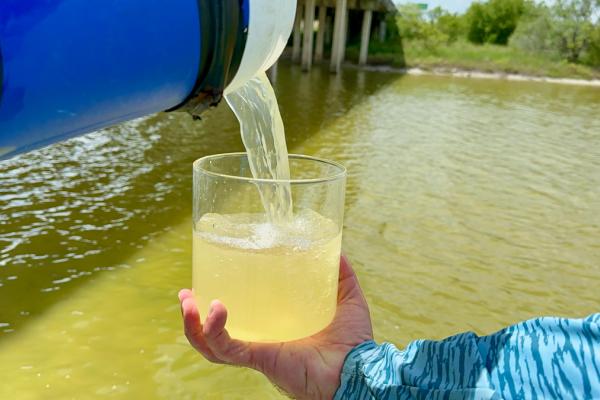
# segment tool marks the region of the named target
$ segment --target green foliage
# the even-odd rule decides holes
[[[403,47],[398,43],[383,43],[373,40],[370,45],[369,62],[376,65],[384,65],[402,68],[409,67],[418,67],[426,70],[451,71],[456,69],[487,72],[492,73],[510,73],[534,76],[565,78],[600,79],[600,72],[584,65],[569,63],[563,60],[551,59],[539,54],[519,50],[514,47],[488,44],[482,45],[476,45],[464,40],[459,40],[449,45],[441,46],[434,51],[426,48],[419,41],[406,41]],[[348,60],[358,61],[360,47],[356,44],[347,49],[346,55]]]
[[[440,30],[448,36],[449,44],[456,41],[465,34],[466,30],[465,24],[465,20],[459,16],[451,14],[447,14],[440,17],[437,23]]]
[[[596,25],[593,31],[590,36],[590,43],[587,55],[586,56],[585,63],[592,66],[600,67],[600,23],[596,23]]]
[[[429,18],[434,24],[436,28],[448,38],[448,43],[452,43],[455,42],[466,34],[466,21],[464,17],[457,14],[452,14],[444,10],[440,6],[429,12]]]
[[[588,49],[594,30],[594,26],[592,20],[594,13],[599,11],[598,1],[592,0],[556,0],[556,4],[552,7],[553,15],[554,31],[555,31],[558,48],[561,54],[570,62],[578,62],[583,53]]]
[[[468,38],[471,42],[478,44],[488,43],[505,45],[516,28],[522,14],[524,13],[526,6],[525,0],[490,0],[486,3],[476,2],[472,4],[467,12]]]
[[[530,4],[519,22],[517,27],[510,39],[510,46],[525,52],[534,53],[539,53],[556,58],[559,53],[556,44],[556,36],[554,32],[555,29],[551,11],[546,5],[542,4],[538,6]]]
[[[408,4],[399,7],[399,12],[397,18],[397,23],[401,38],[408,40],[412,40],[420,38],[420,27],[423,23],[421,11],[415,4]]]
[[[395,20],[397,32],[388,37],[388,43],[376,45],[369,59],[398,66],[410,65],[452,67],[539,75],[558,76],[598,77],[600,73],[600,0],[557,0],[544,2],[536,0],[484,0],[473,3],[465,15],[452,14],[439,7],[427,12],[415,5],[401,6]],[[582,64],[597,68],[596,72]],[[388,26],[388,32],[394,31]]]
[[[394,43],[400,41],[400,35],[399,26],[396,20],[396,17],[392,14],[388,14],[385,19],[386,29],[386,39]]]
[[[600,0],[557,0],[552,6],[548,7],[544,5],[535,6],[531,5],[521,19],[517,28],[510,41],[510,45],[521,50],[539,54],[544,54],[561,58],[573,63],[583,61],[589,65],[600,66],[598,52],[599,42],[598,35],[599,21],[593,22],[594,16],[600,12]]]
[[[440,45],[448,41],[448,36],[437,28],[433,22],[426,21],[421,9],[416,4],[409,4],[404,6],[400,7],[399,13],[397,19],[400,35],[403,40],[407,40],[418,41],[425,47],[431,50],[435,49]]]
[[[416,4],[409,4],[400,7],[397,22],[401,38],[408,40],[417,41],[425,47],[431,50],[437,49],[440,45],[453,43],[466,33],[465,18],[456,14],[451,14],[440,7],[438,7],[425,14]]]
[[[520,74],[532,76],[546,76],[560,78],[600,79],[600,72],[584,65],[576,64],[534,53],[522,51],[509,46],[487,44],[481,45],[473,44],[465,40],[459,40],[451,45],[443,46],[432,52],[415,42],[409,42],[404,47],[406,62],[409,67],[418,67],[431,70],[451,71],[455,69],[487,72],[492,73]]]

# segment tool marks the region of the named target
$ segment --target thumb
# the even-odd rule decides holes
[[[358,279],[349,261],[345,255],[342,255],[340,261],[339,279],[338,298],[338,304],[342,304],[355,299],[359,299],[364,301],[364,296],[359,285]]]

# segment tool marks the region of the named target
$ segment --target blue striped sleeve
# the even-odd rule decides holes
[[[488,336],[480,337],[472,333],[460,334],[441,341],[418,340],[412,343],[403,351],[388,343],[379,346],[370,341],[357,346],[348,354],[343,367],[340,385],[334,399],[425,399],[429,400],[446,399],[525,399],[529,398],[600,399],[600,313],[584,319],[574,320],[555,318],[540,318],[518,324]]]

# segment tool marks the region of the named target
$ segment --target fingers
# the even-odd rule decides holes
[[[255,368],[252,345],[242,341],[231,339],[225,327],[227,319],[227,311],[224,305],[218,301],[213,301],[207,318],[204,324],[202,324],[195,300],[192,291],[185,289],[179,292],[179,297],[181,304],[181,310],[184,322],[185,335],[192,346],[204,356],[208,360],[214,363],[225,363],[248,367]]]
[[[215,300],[216,301],[211,302],[210,309],[203,330],[205,337],[215,343],[223,343],[223,337],[226,333],[225,326],[227,319],[227,311],[224,305],[220,302]]]
[[[200,317],[193,294],[190,290],[186,289],[179,292],[179,297],[181,304],[181,310],[184,323],[184,331],[187,338],[191,345],[208,360],[215,363],[223,363],[223,361],[219,360],[210,349],[205,340],[203,333],[203,329]]]
[[[203,328],[203,333],[206,343],[215,356],[227,363],[246,367],[255,368],[252,345],[246,342],[232,339],[225,328],[227,317],[227,311],[224,305],[220,302],[216,300],[211,303],[210,311]]]
[[[184,299],[191,297],[193,297],[193,294],[191,290],[187,289],[182,289],[178,294],[178,295],[180,302],[183,302]]]

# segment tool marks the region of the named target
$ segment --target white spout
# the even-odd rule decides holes
[[[293,27],[297,3],[297,0],[249,0],[249,27],[247,40],[240,66],[233,80],[225,90],[226,94],[236,90],[259,73],[267,70],[275,63],[285,48]]]

